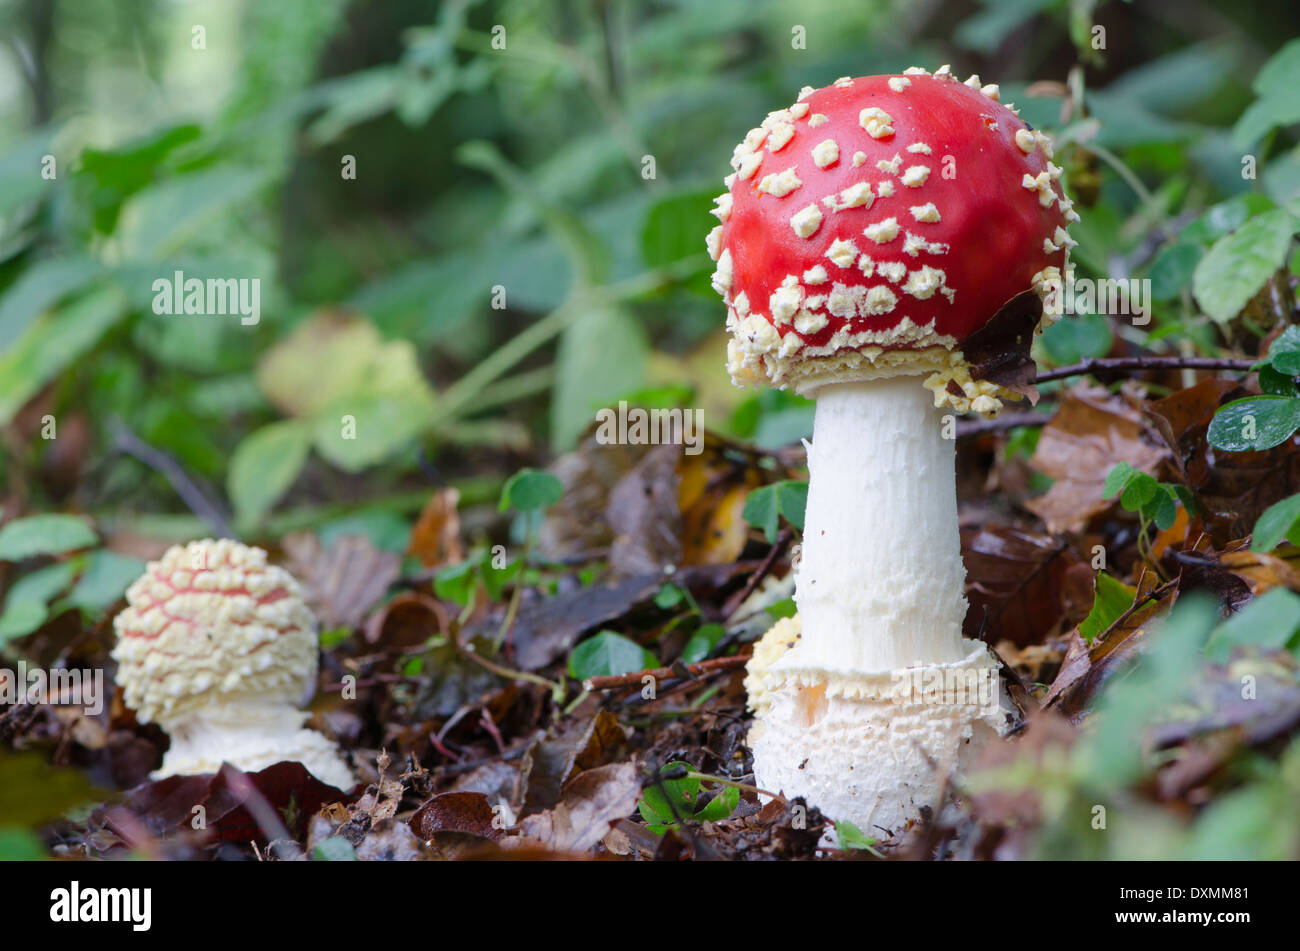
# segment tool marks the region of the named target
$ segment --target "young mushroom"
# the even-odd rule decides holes
[[[321,781],[346,791],[355,786],[355,778],[330,739],[303,726],[308,714],[299,709],[313,695],[318,664],[316,622],[295,579],[285,569],[267,564],[266,551],[233,541],[210,539],[172,547],[127,590],[128,607],[115,617],[117,676],[127,706],[135,710],[140,722],[156,722],[170,735],[171,745],[153,778],[217,772],[224,761],[246,771],[256,771],[285,760],[300,762]]]
[[[796,590],[799,617],[778,623],[757,646],[746,679],[756,723],[750,735],[757,786],[804,797],[831,817],[868,829],[896,830],[938,800],[948,774],[960,771],[979,746],[1006,729],[1007,717],[998,699],[998,662],[984,644],[962,636],[966,606],[955,494],[955,428],[944,412],[997,413],[1003,401],[1031,391],[1030,340],[1067,267],[1068,224],[1077,218],[1059,183],[1050,143],[998,100],[998,87],[958,81],[944,69],[845,79],[819,90],[805,88],[793,106],[774,112],[737,147],[708,246],[717,266],[713,284],[728,305],[729,370],[736,385],[767,383],[817,399],[809,456],[810,484]]]

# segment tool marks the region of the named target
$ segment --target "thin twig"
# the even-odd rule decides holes
[[[145,442],[133,433],[120,419],[114,418],[109,424],[117,448],[161,473],[193,513],[206,523],[219,538],[230,538],[234,537],[228,518],[216,503],[209,500],[175,459]]]
[[[670,666],[633,672],[621,675],[605,676],[590,678],[583,683],[583,689],[588,691],[605,690],[638,685],[647,675],[658,681],[682,676],[680,671]],[[693,678],[742,666],[749,660],[749,655],[735,655],[726,657],[710,659],[686,666],[685,670],[689,676]]]
[[[1081,363],[1039,373],[1034,382],[1039,383],[1092,373],[1132,370],[1153,370],[1184,369],[1248,371],[1260,361],[1254,358],[1234,358],[1137,356],[1114,358],[1085,358]]]
[[[748,597],[756,590],[761,582],[769,573],[776,560],[782,555],[793,536],[789,528],[783,528],[768,553],[760,563],[758,567],[751,575],[746,585],[724,604],[720,615],[725,619],[731,618]]]

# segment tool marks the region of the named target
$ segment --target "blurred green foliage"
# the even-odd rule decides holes
[[[388,514],[417,506],[425,458],[447,479],[513,471],[509,457],[572,447],[599,407],[634,393],[704,407],[713,425],[765,446],[785,445],[810,431],[811,407],[794,397],[735,392],[721,371],[722,321],[701,242],[731,147],[754,121],[808,82],[946,61],[997,79],[1028,121],[1051,132],[1083,216],[1074,257],[1083,276],[1152,277],[1159,305],[1148,337],[1166,348],[1215,346],[1217,324],[1236,311],[1287,253],[1300,189],[1300,156],[1291,133],[1300,41],[1268,57],[1294,12],[1281,7],[1235,16],[1235,33],[1210,36],[1132,4],[1023,0],[960,5],[961,16],[909,15],[901,1],[772,3],[449,1],[434,7],[411,0],[80,4],[56,0],[8,7],[0,24],[14,37],[10,72],[27,76],[0,103],[0,420],[14,436],[3,443],[4,487],[38,508],[71,505],[116,525],[184,536],[225,527],[255,538],[359,513],[378,536]],[[259,279],[261,320],[154,314],[155,280],[183,277]],[[1085,314],[1047,332],[1039,356],[1055,364],[1104,353],[1128,328]],[[89,428],[75,479],[46,478],[58,442],[35,434],[45,415]],[[166,472],[123,445],[123,431],[175,460],[212,505],[192,515]],[[1242,176],[1244,149],[1257,161],[1257,179]]]

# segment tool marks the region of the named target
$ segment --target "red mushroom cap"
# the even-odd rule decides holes
[[[960,346],[1014,297],[1032,288],[1045,296],[1066,269],[1070,240],[1064,229],[1077,218],[1059,183],[1049,141],[997,101],[998,87],[958,81],[944,68],[932,75],[924,70],[840,80],[820,90],[805,89],[794,107],[774,112],[735,149],[728,192],[717,199],[720,224],[709,237],[709,249],[718,264],[713,283],[728,305],[732,340],[729,367],[737,384],[765,381],[809,390],[823,383],[931,371],[949,372],[961,363]]]

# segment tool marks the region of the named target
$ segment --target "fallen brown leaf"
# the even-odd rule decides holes
[[[1026,507],[1042,518],[1049,532],[1082,531],[1091,517],[1108,509],[1114,501],[1103,498],[1106,475],[1122,460],[1142,472],[1153,473],[1169,453],[1167,448],[1153,444],[1147,437],[1142,415],[1124,397],[1111,395],[1105,388],[1081,382],[1064,394],[1057,414],[1043,430],[1031,461],[1032,466],[1055,481],[1044,495],[1026,502]]]
[[[586,852],[595,847],[610,831],[611,823],[630,814],[635,808],[641,792],[640,770],[635,763],[625,762],[600,767],[582,772],[564,787],[562,800],[551,810],[525,817],[520,824],[522,834],[545,848],[560,852]]]

